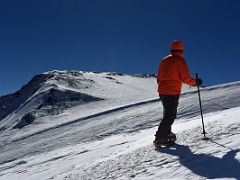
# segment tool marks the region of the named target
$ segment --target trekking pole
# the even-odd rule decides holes
[[[204,123],[203,117],[202,106],[201,101],[200,90],[199,85],[197,85],[198,93],[199,101],[201,116],[203,129],[203,133],[202,133],[204,136],[204,140],[205,140],[209,139],[206,137],[206,133]],[[196,79],[198,79],[198,73],[196,73]]]

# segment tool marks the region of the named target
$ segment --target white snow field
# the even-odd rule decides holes
[[[237,82],[210,87],[202,88],[201,93],[205,127],[209,140],[203,140],[202,128],[197,91],[195,87],[183,86],[183,93],[180,98],[178,117],[173,124],[173,130],[178,136],[176,145],[156,150],[152,144],[154,135],[162,116],[162,108],[161,103],[158,99],[156,79],[154,76],[133,76],[116,73],[104,73],[73,71],[52,71],[36,76],[16,93],[0,97],[0,180],[47,180],[51,179],[62,180],[119,179],[197,179],[240,179],[240,82]]]

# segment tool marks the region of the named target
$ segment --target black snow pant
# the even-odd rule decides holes
[[[160,100],[162,101],[163,109],[163,117],[162,121],[161,121],[155,136],[156,136],[156,139],[161,138],[166,138],[169,134],[171,131],[171,127],[173,123],[176,118],[177,113],[177,109],[179,100],[179,95],[160,95]]]

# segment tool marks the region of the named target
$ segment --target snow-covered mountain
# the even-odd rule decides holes
[[[201,140],[202,134],[200,113],[196,88],[184,86],[178,110],[178,118],[174,124],[173,129],[178,135],[177,145],[156,151],[152,144],[156,130],[162,115],[162,106],[158,99],[156,80],[155,76],[139,75],[132,76],[118,73],[105,73],[73,71],[50,71],[36,76],[16,93],[0,97],[0,179],[12,180],[17,179],[108,179],[208,179],[227,178],[240,179],[240,136],[239,132],[240,128],[239,116],[240,112],[240,81],[201,89],[202,103],[207,134],[210,140],[206,141]]]
[[[118,73],[105,73],[73,71],[52,71],[35,76],[30,82],[25,85],[18,91],[12,94],[0,97],[0,132],[4,131],[5,132],[11,129],[20,129],[30,124],[35,127],[44,124],[47,128],[74,120],[78,118],[84,117],[93,113],[105,111],[124,106],[130,102],[135,103],[150,99],[156,97],[156,80],[154,76],[140,75],[131,76]],[[71,116],[66,112],[71,109]],[[73,108],[75,112],[73,116]]]

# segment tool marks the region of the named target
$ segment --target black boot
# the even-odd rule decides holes
[[[170,132],[169,135],[168,135],[164,137],[157,137],[157,135],[154,141],[154,145],[157,146],[166,146],[174,144],[176,140],[176,135],[174,133]]]

